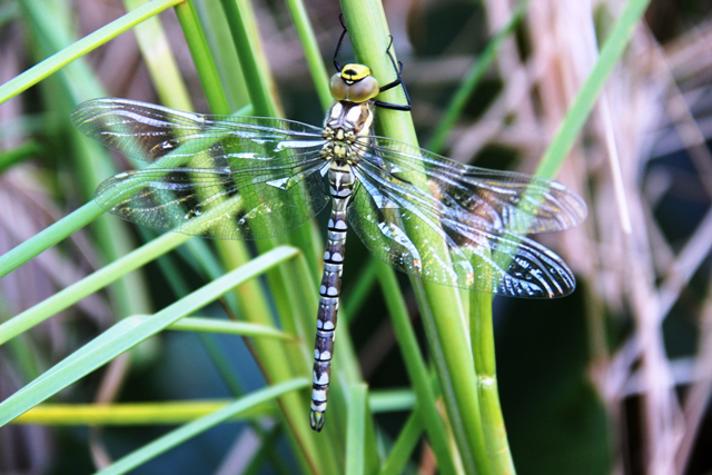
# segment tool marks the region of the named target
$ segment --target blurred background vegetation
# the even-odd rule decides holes
[[[493,309],[500,399],[514,464],[520,474],[709,473],[712,469],[710,396],[712,388],[712,266],[712,157],[709,146],[712,128],[712,1],[653,0],[557,178],[583,196],[589,206],[589,219],[577,228],[541,238],[568,261],[578,278],[578,289],[571,297],[550,302],[495,298]],[[598,47],[621,12],[624,1],[536,0],[517,18],[515,0],[387,0],[384,7],[413,102],[413,116],[423,145],[437,148],[454,159],[486,167],[533,172],[597,58]],[[108,163],[124,168],[120,158],[98,157],[98,146],[82,142],[68,118],[79,99],[102,96],[124,97],[199,111],[228,113],[251,103],[222,6],[210,0],[193,1],[222,82],[224,97],[210,100],[185,40],[185,26],[171,9],[121,35],[32,88],[0,105],[0,256],[89,200],[97,183],[111,174]],[[59,393],[52,402],[136,402],[228,398],[266,385],[252,345],[236,336],[167,332],[148,340]],[[150,262],[121,283],[92,294],[0,347],[0,401],[124,317],[158,310],[214,278],[198,267],[185,249]],[[344,278],[344,311],[356,361],[369,390],[405,389],[403,408],[375,415],[379,446],[387,446],[399,436],[413,403],[409,378],[368,253],[352,235]],[[166,433],[171,426],[158,425],[96,427],[46,424],[6,426],[0,429],[0,473],[88,473]],[[4,321],[45,300],[149,240],[152,236],[108,217],[94,227],[79,231],[0,279],[0,321]],[[111,0],[0,1],[0,82],[4,83],[52,53],[125,14],[144,2]],[[297,455],[273,409],[266,417],[219,425],[141,466],[135,473],[294,473]],[[281,0],[254,0],[250,8],[274,82],[271,94],[286,117],[319,125],[323,112],[289,4]],[[341,28],[337,2],[309,0],[305,8],[327,68]],[[454,95],[482,61],[484,52],[494,55],[454,123],[437,130]],[[404,471],[436,473],[436,462],[427,440],[420,437]],[[429,349],[414,295],[404,278],[403,295],[426,357]],[[492,38],[509,24],[511,33],[493,49]],[[224,259],[225,251],[208,242],[205,251]],[[337,350],[347,353],[345,340],[338,340]]]

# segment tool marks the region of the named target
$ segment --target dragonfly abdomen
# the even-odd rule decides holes
[[[329,170],[330,193],[332,200],[332,208],[328,223],[327,241],[324,254],[324,268],[319,291],[320,295],[314,353],[313,377],[310,422],[311,428],[319,432],[324,425],[333,349],[341,284],[347,232],[347,211],[354,185],[354,175],[349,171],[345,171],[335,166]]]

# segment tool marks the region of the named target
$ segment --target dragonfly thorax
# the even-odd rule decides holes
[[[342,164],[356,164],[364,154],[369,144],[369,137],[373,120],[373,109],[368,103],[353,103],[345,101],[338,101],[331,107],[326,117],[322,135],[325,140],[321,153],[324,159]]]

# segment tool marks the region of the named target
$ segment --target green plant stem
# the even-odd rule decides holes
[[[417,412],[427,433],[440,470],[444,474],[456,474],[453,455],[449,449],[449,443],[445,426],[437,410],[436,398],[431,384],[431,380],[425,363],[419,349],[416,337],[409,318],[406,305],[401,293],[393,270],[383,263],[377,262],[378,275],[396,336],[408,374],[418,399]]]
[[[424,425],[421,419],[415,411],[408,418],[393,446],[379,473],[381,475],[400,475],[404,472],[413,451],[424,429]]]
[[[649,0],[629,0],[613,26],[600,51],[599,57],[568,110],[563,121],[557,130],[549,146],[546,150],[537,168],[535,175],[539,177],[552,178],[559,169],[576,140],[583,126],[588,118],[605,83],[624,51],[636,26],[640,20],[649,4]]]
[[[184,317],[208,305],[236,286],[263,273],[276,266],[298,255],[298,250],[290,247],[279,247],[252,260],[243,266],[230,272],[160,310],[148,318],[128,317],[120,321],[0,403],[0,426],[6,424],[15,418],[126,351],[152,336]]]
[[[366,383],[358,383],[350,386],[349,397],[349,404],[347,428],[346,475],[365,475],[365,436],[367,389]]]
[[[490,473],[503,474],[515,474],[515,470],[507,438],[506,429],[500,406],[496,370],[494,334],[492,320],[492,295],[473,291],[470,294],[470,335],[478,378],[478,393],[480,397],[482,416],[482,426],[488,454],[488,464]]]
[[[185,331],[203,333],[215,333],[235,335],[246,337],[266,337],[284,340],[294,340],[294,336],[285,333],[273,327],[248,322],[224,320],[215,318],[193,317],[186,317],[168,327],[170,330]]]
[[[26,71],[0,86],[0,104],[17,95],[41,81],[71,62],[83,56],[135,26],[165,10],[178,4],[184,0],[154,0],[133,11],[126,14],[52,55]]]
[[[31,424],[75,426],[79,425],[102,426],[116,426],[174,424],[183,423],[205,415],[229,405],[232,401],[228,399],[206,399],[204,400],[146,402],[99,404],[73,404],[47,403],[38,405],[13,420],[12,424]],[[371,392],[367,401],[373,412],[388,412],[408,410],[413,408],[415,401],[413,393],[408,390],[389,390]],[[240,419],[277,415],[277,407],[272,404],[264,404],[240,415]],[[172,330],[183,321],[192,319],[186,316],[166,329]]]
[[[460,116],[472,94],[479,84],[482,78],[496,58],[499,50],[504,41],[510,36],[523,17],[526,10],[526,1],[522,1],[516,8],[509,21],[488,43],[479,57],[465,76],[446,108],[444,113],[425,148],[437,153],[441,151],[445,143],[446,138],[455,123]]]
[[[178,246],[188,240],[190,236],[186,234],[176,233],[167,233],[105,266],[86,277],[28,309],[0,325],[0,345],[74,304],[81,299],[106,286],[148,262]],[[197,232],[206,225],[222,211],[226,212],[239,205],[240,199],[234,199],[230,202],[226,202],[221,206],[188,223],[188,233],[192,228]]]
[[[59,426],[101,426],[168,425],[184,423],[206,415],[223,408],[230,404],[231,400],[201,400],[197,401],[169,401],[137,403],[91,404],[41,404],[16,418],[12,424],[33,424]],[[263,404],[239,415],[238,420],[261,417],[276,414],[276,407],[272,404]]]
[[[200,80],[211,111],[216,114],[230,114],[231,110],[226,93],[221,81],[218,68],[210,49],[207,38],[192,0],[188,0],[176,6],[175,11],[180,23]]]
[[[304,388],[309,382],[305,379],[300,378],[290,380],[255,392],[236,401],[228,406],[183,426],[165,435],[116,461],[110,466],[96,473],[104,475],[125,473],[137,467],[170,449],[175,447],[195,436],[253,407],[266,401],[272,400],[296,390]]]
[[[107,153],[100,148],[97,144],[82,136],[74,129],[64,130],[58,143],[68,145],[64,150],[74,160],[72,172],[79,194],[85,198],[92,195],[102,178],[113,173],[113,167]],[[38,51],[44,54],[60,50],[73,41],[74,35],[67,22],[57,21],[58,18],[69,18],[69,6],[62,3],[48,4],[39,0],[26,0],[21,3],[23,15],[35,40]],[[51,109],[57,111],[63,116],[68,116],[70,111],[80,101],[92,96],[103,95],[103,88],[84,61],[80,60],[65,66],[55,81],[46,82],[42,91]],[[113,314],[123,315],[148,312],[149,306],[142,274],[136,274],[115,283],[109,290]],[[95,223],[93,229],[95,238],[104,261],[109,262],[128,252],[132,240],[125,227],[117,221],[100,218]],[[62,147],[58,147],[61,154]]]
[[[30,140],[12,149],[0,152],[0,174],[17,164],[31,157],[40,153],[42,148],[37,141]]]
[[[304,52],[305,58],[323,109],[327,109],[333,102],[327,78],[328,74],[323,62],[317,41],[307,15],[306,9],[302,0],[287,0],[287,6],[289,10]]]
[[[485,465],[486,452],[482,438],[476,376],[464,325],[466,318],[459,293],[457,289],[425,283],[418,295],[419,306],[435,359],[448,413],[466,473],[474,473]],[[395,75],[385,50],[389,42],[389,34],[382,6],[377,0],[342,0],[341,5],[350,35],[359,59],[370,67],[376,77],[382,82],[390,81]],[[418,145],[411,115],[400,111],[379,110],[379,122],[382,135],[413,145]],[[408,228],[408,232],[417,247],[425,241],[438,243],[439,239],[434,231]],[[406,99],[400,87],[383,93],[381,99],[389,102],[404,103]],[[407,180],[427,190],[423,174],[409,173]],[[441,249],[432,249],[442,262],[449,262],[446,244],[442,242]]]

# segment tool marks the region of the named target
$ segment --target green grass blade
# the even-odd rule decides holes
[[[326,109],[334,102],[330,91],[328,80],[328,74],[322,58],[314,32],[309,21],[305,6],[302,0],[287,0],[287,6],[289,10],[304,52],[305,58],[321,104],[322,108]]]
[[[379,473],[381,475],[400,475],[404,472],[412,453],[423,431],[423,425],[420,419],[414,411],[409,417],[394,444]]]
[[[482,413],[482,426],[488,454],[488,465],[490,473],[505,474],[515,474],[515,469],[507,438],[507,433],[500,405],[496,373],[495,350],[492,309],[492,295],[483,293],[471,292],[470,315],[470,333],[476,369],[478,374],[478,393],[480,397],[480,405]]]
[[[485,459],[485,450],[480,427],[476,375],[466,336],[466,317],[459,293],[457,289],[425,283],[418,294],[420,306],[426,329],[435,359],[447,408],[466,472],[476,473],[476,461]],[[389,42],[389,32],[381,3],[376,0],[341,0],[342,9],[351,38],[360,61],[368,65],[379,80],[386,83],[396,76],[385,50]],[[382,135],[413,145],[418,144],[411,115],[400,111],[378,110],[378,121]],[[439,242],[433,231],[413,230],[409,228],[408,232],[416,246],[425,241]],[[382,94],[382,100],[397,103],[405,103],[405,97],[401,88],[395,88]],[[422,173],[410,173],[406,179],[427,190]],[[442,262],[450,262],[445,242],[439,248],[433,250]]]
[[[140,50],[157,93],[162,103],[179,110],[192,110],[192,103],[187,88],[179,70],[169,42],[161,23],[158,17],[151,17],[134,28],[134,32]],[[145,0],[124,0],[124,4],[128,10],[132,10],[144,7],[153,2]]]
[[[200,22],[203,27],[203,31],[207,39],[211,55],[214,59],[218,68],[223,91],[227,97],[230,111],[250,103],[246,83],[243,77],[241,67],[224,11],[220,3],[213,0],[191,0],[197,8]]]
[[[235,321],[214,318],[192,317],[186,317],[172,324],[168,329],[173,330],[206,333],[216,333],[243,336],[244,337],[261,337],[274,338],[282,340],[295,340],[294,336],[269,326],[249,322]]]
[[[349,397],[349,404],[347,424],[347,432],[346,437],[347,441],[346,460],[346,475],[365,475],[365,455],[366,420],[368,416],[366,415],[367,385],[363,383],[358,383],[350,386]]]
[[[192,1],[186,1],[176,6],[175,10],[196,68],[204,92],[211,110],[214,114],[229,114],[231,110],[228,99],[221,81],[218,68],[209,46],[207,38],[194,5]]]
[[[37,255],[58,243],[73,233],[86,226],[104,212],[95,202],[89,202],[69,214],[13,248],[0,257],[0,277],[5,276]]]
[[[79,425],[100,426],[118,426],[168,424],[184,423],[223,408],[233,401],[225,399],[206,400],[119,403],[107,404],[73,404],[49,403],[37,405],[12,421],[13,424],[33,424],[75,426]],[[374,412],[402,411],[412,409],[415,403],[415,398],[412,392],[405,390],[390,390],[371,393],[368,399],[369,405]],[[263,404],[241,414],[239,420],[277,414],[276,407],[271,404]],[[180,323],[191,318],[185,317],[166,329],[172,330]],[[254,336],[270,336],[268,335],[250,335]]]
[[[375,390],[370,392],[369,401],[369,408],[374,413],[391,412],[409,410],[415,406],[416,400],[416,396],[414,392],[409,389],[388,389],[386,390]]]
[[[142,22],[156,15],[161,12],[178,4],[184,0],[154,0],[133,11],[128,13],[59,51],[26,71],[0,86],[0,104],[17,95],[46,78],[66,65],[83,56]]]
[[[448,134],[464,109],[473,92],[479,84],[482,78],[496,58],[499,50],[504,41],[511,35],[523,17],[526,9],[526,1],[522,1],[517,7],[508,23],[490,40],[480,56],[465,76],[446,108],[444,113],[425,148],[437,153],[441,152]]]
[[[378,274],[397,340],[410,381],[413,386],[419,402],[417,412],[422,420],[442,474],[456,474],[455,463],[452,459],[452,455],[449,449],[449,442],[445,426],[437,410],[436,399],[427,367],[419,349],[417,339],[409,318],[405,301],[402,297],[394,271],[383,263],[378,262]]]
[[[564,120],[557,130],[549,146],[546,150],[537,168],[535,175],[540,177],[551,178],[556,174],[576,140],[583,126],[588,118],[605,83],[624,51],[631,37],[636,26],[641,19],[647,8],[650,0],[628,0],[621,14],[612,27],[601,49],[599,57],[568,110]]]
[[[32,408],[12,421],[13,424],[34,424],[58,426],[109,426],[158,425],[162,424],[169,425],[185,423],[224,408],[230,404],[232,400],[201,400],[197,401],[170,401],[135,403],[94,404],[41,404]],[[239,420],[277,414],[276,407],[270,403],[257,406],[239,415]]]
[[[289,392],[304,388],[308,385],[308,380],[299,378],[284,382],[255,392],[236,401],[228,406],[172,431],[167,434],[118,460],[110,466],[97,473],[105,475],[125,473],[156,457],[170,449],[175,447],[195,436],[259,404],[279,397]]]
[[[0,345],[12,338],[47,319],[94,292],[104,287],[159,256],[168,252],[191,238],[187,233],[192,231],[198,232],[202,227],[209,226],[212,220],[222,212],[227,212],[240,204],[239,198],[235,198],[211,210],[204,215],[186,224],[185,233],[167,233],[105,266],[86,277],[28,309],[0,325]]]
[[[33,140],[30,140],[14,148],[0,152],[0,174],[17,164],[20,163],[29,158],[40,153],[42,149],[41,145],[37,142]]]
[[[0,426],[6,424],[19,415],[65,388],[82,377],[182,318],[204,307],[238,285],[265,272],[281,263],[294,257],[299,253],[295,248],[279,247],[254,259],[243,266],[228,273],[155,313],[151,318],[131,317],[122,320],[94,339],[12,395],[0,404]]]

